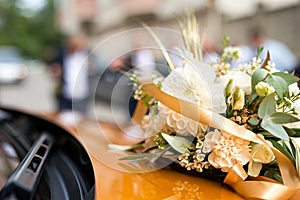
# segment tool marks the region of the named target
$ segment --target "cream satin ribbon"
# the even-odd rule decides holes
[[[278,164],[283,180],[283,184],[268,180],[251,180],[243,181],[248,177],[242,166],[234,166],[225,178],[224,183],[228,184],[243,196],[247,198],[266,199],[288,199],[292,197],[295,199],[300,199],[300,195],[296,194],[300,188],[300,181],[295,168],[291,161],[284,155],[265,141],[261,139],[253,132],[214,112],[187,101],[176,98],[162,91],[151,81],[142,81],[144,87],[148,93],[160,102],[172,110],[185,116],[193,120],[217,129],[243,139],[257,143],[267,145],[271,148],[278,162]],[[141,122],[142,118],[146,113],[146,109],[140,102],[133,116],[133,121],[138,123]]]

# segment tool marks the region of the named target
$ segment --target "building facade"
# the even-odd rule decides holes
[[[188,8],[193,8],[196,12],[201,29],[200,34],[220,44],[221,39],[225,35],[229,35],[233,40],[233,44],[248,44],[249,30],[254,27],[261,27],[268,36],[279,40],[283,42],[300,58],[300,41],[298,37],[300,34],[300,0],[288,0],[284,1],[274,0],[270,1],[260,0],[260,4],[253,4],[254,1],[241,1],[231,0],[232,4],[228,5],[229,0],[205,0],[201,1],[197,0],[184,1],[180,0],[154,0],[150,1],[132,0],[63,0],[57,1],[58,19],[58,23],[63,33],[70,34],[80,31],[82,31],[88,34],[93,44],[98,44],[110,37],[131,30],[138,28],[142,28],[141,21],[146,22],[149,26],[166,28],[172,30],[179,30],[177,22],[178,17]],[[176,36],[161,36],[168,45],[175,44],[178,37],[175,33]],[[121,41],[134,39],[135,34]],[[132,41],[130,45],[134,45]],[[243,8],[242,4],[245,4]]]

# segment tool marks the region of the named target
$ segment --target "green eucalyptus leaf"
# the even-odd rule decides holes
[[[286,81],[282,78],[280,76],[276,76],[272,75],[267,78],[267,83],[272,86],[273,86],[278,96],[282,99],[283,99],[284,95],[284,94],[288,92],[288,85]]]
[[[248,121],[248,123],[254,126],[255,126],[259,124],[259,120],[256,118],[250,118]]]
[[[108,147],[113,150],[124,151],[126,151],[141,147],[143,147],[143,146],[140,142],[139,144],[127,145],[122,145],[112,144],[108,144]]]
[[[295,149],[295,162],[296,168],[298,175],[299,178],[300,176],[300,148],[296,142],[295,143],[294,139],[291,139],[291,143],[292,143]]]
[[[262,121],[261,126],[264,129],[270,133],[274,136],[283,140],[289,140],[289,137],[287,133],[283,127],[283,126],[279,124],[275,124],[271,119],[270,116],[265,116]]]
[[[280,77],[285,80],[288,85],[292,84],[298,81],[299,79],[299,78],[291,74],[280,72],[276,72],[271,74],[273,75],[271,76],[275,76]]]
[[[278,171],[271,169],[270,170],[266,170],[263,175],[263,176],[276,180],[281,183],[283,183],[282,177],[280,175]]]
[[[296,137],[300,137],[300,128],[291,128],[293,129],[289,129],[295,133],[291,136]]]
[[[159,154],[155,153],[142,153],[138,154],[135,154],[123,157],[118,160],[127,160],[129,161],[136,162],[144,160],[149,160],[151,159],[159,156]]]
[[[289,142],[289,144],[291,149],[292,155],[294,155],[296,154],[296,149],[291,139]],[[296,156],[294,156],[294,157],[295,157]]]
[[[277,124],[281,124],[292,123],[300,121],[298,118],[290,114],[284,113],[276,112],[272,114],[271,115],[270,117],[273,122]]]
[[[269,141],[273,144],[272,145],[282,153],[294,163],[295,162],[295,158],[294,157],[287,148],[286,144],[284,148],[281,144],[274,140],[270,139],[271,140],[267,140]]]
[[[192,149],[190,148],[194,149],[195,147],[193,143],[187,139],[182,137],[176,136],[171,136],[167,134],[163,133],[161,133],[162,137],[166,140],[171,147],[180,153],[184,153],[189,152],[188,148]]]
[[[264,118],[266,116],[273,114],[276,110],[276,106],[275,93],[273,93],[265,97],[260,105],[258,110],[258,114],[260,118]]]
[[[260,135],[261,133],[264,137],[265,138],[274,138],[274,136],[267,131],[261,131],[263,132],[259,132]]]
[[[286,150],[287,154],[291,155],[289,156],[291,157],[288,156],[289,159],[294,163],[295,163],[295,157],[293,153],[292,154],[292,150],[289,145],[290,145],[290,142],[288,141],[282,141],[282,145],[285,150]]]
[[[284,126],[285,131],[287,132],[290,137],[297,137],[296,134],[296,132],[294,130]],[[300,132],[299,135],[300,137]]]
[[[258,83],[266,78],[268,74],[268,71],[264,69],[257,69],[253,74],[251,79],[252,95],[256,94],[255,93],[255,87]]]

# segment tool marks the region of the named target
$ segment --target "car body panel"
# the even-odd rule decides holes
[[[120,157],[124,156],[124,152],[116,152],[108,148],[108,144],[114,143],[115,144],[129,145],[141,141],[138,137],[126,134],[120,128],[115,125],[100,122],[84,121],[77,124],[75,128],[78,138],[85,147],[92,160],[95,172],[96,184],[96,199],[142,199],[146,200],[163,199],[169,200],[174,199],[198,199],[239,200],[243,198],[236,193],[230,188],[219,181],[213,181],[197,176],[188,175],[171,169],[167,167],[148,172],[144,172],[142,168],[136,169],[132,172],[127,168],[125,164],[118,160]]]

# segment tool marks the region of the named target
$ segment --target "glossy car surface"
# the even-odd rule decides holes
[[[126,145],[135,143],[139,141],[136,137],[132,135],[124,134],[124,127],[118,127],[113,124],[102,123],[91,121],[83,121],[77,125],[76,129],[79,139],[84,145],[91,157],[95,172],[96,182],[96,199],[146,199],[152,200],[163,199],[167,200],[184,199],[199,199],[203,200],[207,199],[230,200],[239,200],[243,198],[233,191],[227,186],[218,181],[214,181],[199,177],[184,174],[167,166],[163,168],[147,172],[143,168],[144,166],[133,165],[117,160],[127,154],[109,149],[108,145],[112,143]]]
[[[72,126],[62,124],[57,114],[37,114],[38,118],[46,119],[49,123],[59,127],[71,134],[84,148],[89,156],[93,169],[87,166],[79,169],[84,170],[86,175],[94,175],[95,181],[93,186],[88,186],[89,190],[81,199],[114,199],[119,200],[128,199],[164,199],[168,200],[175,199],[230,199],[237,200],[242,198],[228,187],[220,182],[213,181],[198,177],[188,175],[178,172],[167,166],[161,169],[149,170],[145,170],[144,166],[132,165],[120,162],[118,159],[126,154],[109,149],[108,145],[112,143],[126,145],[135,143],[140,140],[133,135],[124,134],[123,127],[119,127],[113,124],[104,123],[87,119],[83,119]],[[81,158],[80,154],[76,151],[70,152],[72,159]],[[43,176],[39,184],[39,189],[43,184],[47,184],[47,177]],[[64,142],[64,146],[69,150],[73,145],[78,146],[73,142],[68,145]],[[65,168],[61,168],[60,176],[67,172]],[[74,193],[73,199],[79,199],[78,194]],[[61,162],[59,166],[64,166],[68,163]],[[68,188],[72,191],[72,186],[77,191],[71,183]],[[48,126],[45,123],[38,126]],[[60,199],[68,199],[66,196]],[[81,179],[80,174],[76,174]]]
[[[24,112],[17,111],[12,109],[0,108],[0,161],[7,164],[0,166],[0,199],[15,199],[19,200],[40,199],[48,199],[59,200],[64,199],[93,200],[95,195],[94,188],[95,184],[94,171],[88,155],[81,144],[72,136],[71,132],[52,122],[41,117]]]

